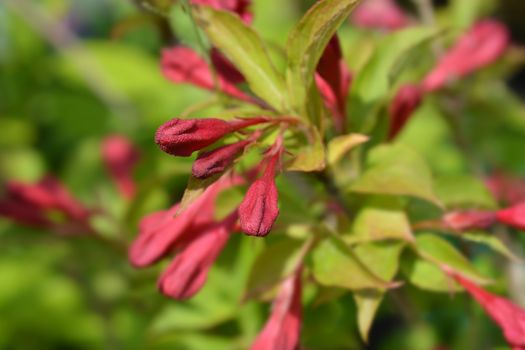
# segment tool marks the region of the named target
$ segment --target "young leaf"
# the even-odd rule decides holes
[[[345,237],[346,243],[357,242],[365,242],[392,239],[406,241],[414,241],[409,221],[401,203],[397,198],[389,197],[378,197],[371,200],[358,212],[352,228],[352,234]]]
[[[313,135],[314,139],[312,143],[313,144],[309,144],[299,151],[297,155],[286,167],[286,171],[299,171],[304,172],[319,171],[324,169],[326,163],[325,159],[326,157],[325,152],[325,148],[321,136],[318,131],[314,128]]]
[[[424,160],[412,149],[397,143],[396,145],[385,145],[379,146],[370,151],[369,156],[369,162],[370,166],[365,170],[364,174],[351,185],[350,191],[364,193],[370,193],[394,195],[407,195],[421,198],[429,201],[441,207],[441,205],[436,195],[434,194],[432,176],[430,170]]]
[[[509,259],[513,260],[517,262],[523,262],[523,259],[514,254],[509,247],[504,244],[499,238],[490,233],[483,232],[477,231],[479,232],[470,232],[462,233],[458,236],[462,239],[469,241],[474,242],[485,245]]]
[[[333,166],[348,152],[359,145],[368,141],[369,137],[365,135],[361,134],[351,133],[353,134],[344,135],[333,138],[328,144],[327,149],[328,157],[328,165]]]
[[[362,244],[356,247],[355,252],[358,258],[360,258],[373,273],[387,281],[391,281],[397,272],[399,265],[400,256],[405,244],[398,242],[390,242],[388,243],[380,243]],[[384,297],[384,292],[379,290],[366,290],[354,292],[354,296],[358,311],[358,326],[360,334],[364,341],[368,342],[368,334],[376,313]]]
[[[286,110],[285,84],[284,79],[277,71],[270,60],[263,42],[254,30],[244,24],[239,17],[228,12],[218,11],[206,6],[195,6],[194,13],[199,25],[206,33],[213,45],[220,49],[235,65],[244,76],[253,92],[272,106],[278,110]]]
[[[483,182],[476,178],[471,176],[455,176],[451,177],[444,177],[436,180],[435,185],[436,194],[447,208],[461,208],[470,209],[474,208],[493,209],[497,209],[497,204],[487,188]]]
[[[287,46],[288,63],[287,76],[288,87],[293,101],[293,106],[298,110],[303,111],[308,110],[304,106],[308,104],[311,99],[308,95],[314,81],[314,72],[321,56],[331,37],[335,34],[337,29],[348,16],[360,0],[322,0],[315,3],[292,30],[288,37]]]
[[[325,238],[317,245],[312,254],[313,270],[314,278],[321,284],[327,286],[341,287],[353,290],[371,289],[378,289],[383,290],[389,287],[388,283],[372,273],[356,256],[355,253],[338,238],[334,236],[330,236]]]
[[[480,274],[475,268],[452,244],[436,235],[435,234],[419,234],[416,238],[416,249],[419,255],[424,259],[438,266],[447,266],[462,275],[480,284],[485,284],[490,282],[490,280]]]

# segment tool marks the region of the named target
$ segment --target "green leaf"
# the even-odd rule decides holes
[[[389,284],[375,275],[358,259],[353,251],[341,240],[334,236],[328,236],[321,241],[313,251],[312,255],[313,271],[314,278],[321,284],[326,286],[341,287],[353,290],[372,289],[378,289],[382,290],[388,288]]]
[[[350,191],[364,193],[386,194],[391,195],[407,195],[421,198],[429,201],[441,207],[438,197],[434,193],[432,176],[430,170],[425,162],[418,153],[410,148],[400,144],[394,145],[384,145],[376,147],[370,151],[368,159],[369,166],[361,177],[356,180],[350,187]]]
[[[326,164],[325,160],[326,156],[325,147],[321,136],[317,130],[313,128],[313,138],[312,142],[298,151],[298,153],[286,167],[286,171],[298,171],[305,172],[320,171],[324,169]]]
[[[359,0],[322,0],[315,3],[292,30],[289,35],[287,43],[287,54],[288,58],[287,81],[294,108],[300,111],[305,111],[310,108],[306,106],[311,102],[316,102],[309,95],[314,82],[314,72],[321,56],[331,37],[335,34],[337,29],[349,15],[352,10],[357,4]]]
[[[333,167],[343,156],[351,150],[359,145],[368,141],[369,137],[363,134],[351,133],[353,134],[344,135],[333,138],[328,144],[327,149],[328,157],[328,164]]]
[[[403,65],[408,59],[411,54],[422,44],[426,43],[437,34],[435,28],[421,27],[411,28],[396,32],[385,37],[377,47],[371,58],[357,76],[354,83],[352,83],[352,95],[356,97],[361,103],[366,104],[373,102],[387,95],[392,84]]]
[[[417,236],[415,248],[418,254],[423,260],[416,260],[408,271],[410,281],[421,288],[438,291],[448,291],[456,287],[451,279],[442,271],[441,266],[446,266],[458,273],[480,284],[486,284],[491,282],[491,280],[481,275],[475,268],[452,244],[436,235],[423,233]]]
[[[498,205],[483,182],[476,178],[471,176],[451,176],[437,179],[435,183],[435,187],[436,193],[442,202],[448,209],[455,208],[474,208],[497,209]]]
[[[390,242],[386,243],[376,243],[362,244],[356,247],[354,251],[359,259],[375,274],[386,281],[391,281],[397,272],[401,253],[404,247],[404,243],[396,242]],[[354,295],[358,311],[358,326],[361,337],[366,343],[368,340],[368,334],[377,311],[384,297],[384,292],[380,290],[365,290],[355,292]]]
[[[194,10],[195,16],[199,25],[206,33],[213,45],[220,49],[234,64],[245,77],[251,89],[255,94],[280,111],[286,110],[286,89],[284,79],[277,71],[270,60],[263,42],[254,30],[244,24],[239,17],[228,12],[218,11],[206,6],[196,6]]]
[[[523,259],[514,254],[509,247],[506,246],[499,238],[494,235],[490,233],[484,232],[465,232],[467,233],[462,233],[458,236],[462,239],[473,242],[485,245],[497,252],[501,254],[509,259],[519,262],[523,262]]]
[[[301,260],[302,255],[301,252],[305,242],[297,240],[286,239],[266,248],[257,258],[252,268],[246,287],[245,298],[251,298],[256,297],[276,286],[282,280],[296,269]]]
[[[370,200],[357,214],[352,227],[352,234],[345,237],[346,243],[359,242],[376,241],[380,240],[393,239],[407,241],[413,241],[414,239],[408,218],[398,198],[392,197],[375,197]]]
[[[414,256],[411,256],[404,261],[401,267],[402,272],[407,276],[409,282],[420,289],[437,292],[456,292],[462,290],[460,286],[451,278],[444,273],[441,269],[434,264],[430,262]]]

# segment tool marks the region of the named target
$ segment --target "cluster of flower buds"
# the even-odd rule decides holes
[[[525,310],[507,299],[490,293],[469,280],[445,268],[444,270],[453,278],[474,298],[501,329],[506,340],[513,350],[525,350]]]
[[[509,45],[509,34],[507,28],[501,23],[494,20],[483,20],[473,25],[468,32],[461,36],[452,48],[441,57],[435,67],[426,75],[421,84],[406,84],[401,86],[396,93],[389,107],[390,125],[388,137],[390,141],[400,132],[409,119],[421,104],[425,94],[438,91],[446,86],[450,82],[466,76],[480,69],[493,63],[504,54]]]
[[[23,225],[39,228],[51,229],[61,234],[80,234],[92,232],[88,222],[91,212],[78,202],[64,186],[54,177],[48,176],[35,183],[23,183],[15,181],[8,182],[5,189],[5,198],[0,201],[0,215],[11,219]]]

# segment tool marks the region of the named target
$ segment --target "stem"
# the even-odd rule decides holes
[[[432,2],[431,0],[412,0],[417,9],[419,16],[424,24],[428,26],[432,26],[435,24],[435,20],[433,7]]]
[[[353,216],[351,207],[347,203],[343,195],[340,190],[335,183],[331,176],[325,171],[316,174],[318,179],[324,186],[327,191],[345,211],[346,215],[350,218]]]

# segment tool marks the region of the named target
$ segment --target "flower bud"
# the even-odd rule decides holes
[[[157,131],[155,137],[155,141],[163,151],[169,154],[179,156],[190,156],[193,152],[204,148],[214,143],[227,134],[249,126],[267,121],[267,118],[258,117],[256,118],[242,119],[234,120],[229,122],[224,120],[214,118],[198,119],[190,119],[186,120],[175,118],[162,125]]]
[[[246,81],[244,77],[234,65],[216,48],[212,48],[210,55],[211,61],[218,74],[227,81],[232,84],[240,84]]]
[[[496,222],[496,213],[491,211],[481,211],[472,210],[468,211],[457,211],[446,214],[443,218],[443,222],[444,222],[446,226],[456,231],[463,231],[481,229],[485,229],[490,226]]]
[[[408,25],[409,21],[408,17],[397,5],[394,0],[368,0],[362,2],[354,11],[351,16],[352,21],[357,27],[368,28],[390,30],[400,29]]]
[[[509,44],[509,33],[506,27],[500,22],[493,20],[484,20],[475,24],[468,32],[464,34],[450,50],[443,56],[435,67],[425,78],[423,84],[425,91],[434,91],[443,87],[448,81],[465,76],[496,61],[505,51]]]
[[[139,159],[139,152],[131,142],[125,137],[117,135],[113,135],[105,138],[102,144],[102,157],[106,167],[112,178],[115,182],[120,193],[126,198],[132,198],[135,192],[135,183],[132,176],[133,170]]]
[[[301,325],[302,314],[301,293],[301,268],[292,275],[285,279],[282,283],[278,294],[273,304],[271,315],[264,328],[251,346],[250,350],[294,350],[298,348]]]
[[[511,207],[500,210],[497,213],[497,220],[500,222],[521,230],[525,230],[525,202],[521,202]]]
[[[271,156],[265,171],[261,178],[252,183],[239,207],[239,214],[240,224],[242,231],[249,235],[260,236],[266,236],[270,231],[279,214],[278,201],[278,193],[275,181],[275,172],[276,164],[281,155],[280,151]]]
[[[244,140],[235,143],[226,145],[208,152],[201,153],[194,162],[192,168],[192,175],[197,178],[202,179],[210,177],[210,176],[224,172],[234,161],[235,159],[244,149],[250,142],[249,140]]]
[[[390,124],[388,139],[390,140],[394,139],[403,128],[413,113],[420,105],[422,101],[422,92],[418,85],[406,84],[408,85],[401,86],[397,92],[389,108]]]

